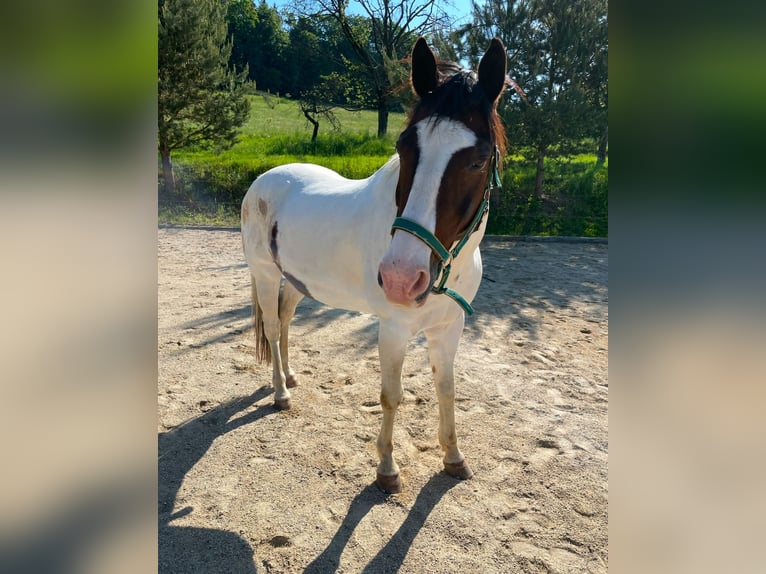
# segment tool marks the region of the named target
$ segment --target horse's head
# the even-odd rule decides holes
[[[447,251],[464,236],[473,232],[472,225],[483,202],[495,164],[500,161],[505,142],[504,131],[496,112],[496,104],[505,82],[506,54],[501,40],[493,39],[478,68],[478,73],[462,69],[455,63],[439,61],[421,37],[413,48],[411,79],[413,90],[420,99],[411,112],[407,125],[397,141],[400,169],[396,192],[397,218],[390,246],[380,264],[378,279],[389,301],[406,306],[416,306],[424,303],[441,269],[438,245],[434,247],[434,237]]]

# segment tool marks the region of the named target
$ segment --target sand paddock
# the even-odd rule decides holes
[[[255,365],[250,328],[250,285],[238,231],[164,228],[158,230],[158,298],[159,572],[412,572],[417,573],[606,572],[608,564],[607,512],[608,486],[608,247],[605,243],[483,240],[484,278],[456,358],[456,414],[459,445],[476,476],[462,483],[443,474],[437,435],[438,411],[423,336],[411,341],[403,371],[405,399],[396,417],[394,444],[404,486],[402,494],[388,497],[373,485],[377,460],[375,440],[380,424],[377,323],[373,316],[331,309],[306,298],[299,306],[291,330],[291,362],[301,378],[290,411],[276,412],[272,406],[270,367]]]

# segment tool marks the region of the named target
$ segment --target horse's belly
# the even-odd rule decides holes
[[[339,258],[331,257],[306,245],[300,252],[287,252],[279,264],[285,278],[305,295],[332,307],[365,312],[372,312],[368,304],[368,288],[369,280],[365,275],[365,271],[354,258],[345,257],[340,253],[333,253]]]
[[[276,237],[278,263],[286,279],[307,296],[333,307],[364,312],[373,312],[369,303],[371,289],[377,290],[376,271],[385,249],[385,244],[378,246],[371,235],[359,236],[353,226],[328,218],[304,218],[300,217],[284,218]]]

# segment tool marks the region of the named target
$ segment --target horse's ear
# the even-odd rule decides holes
[[[418,96],[422,97],[436,88],[438,84],[436,59],[433,53],[428,46],[426,40],[421,36],[415,43],[412,54],[411,77],[411,81],[413,89]]]
[[[496,101],[502,90],[505,82],[506,70],[506,54],[504,46],[499,38],[493,38],[489,47],[480,62],[478,70],[479,82],[488,98],[492,102]]]

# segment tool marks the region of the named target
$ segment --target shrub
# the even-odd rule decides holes
[[[228,221],[227,225],[238,224],[241,200],[255,178],[269,169],[291,162],[315,163],[333,169],[345,177],[359,179],[368,177],[383,165],[394,152],[394,137],[378,138],[372,134],[350,134],[333,132],[321,134],[313,144],[305,134],[279,134],[271,136],[246,137],[232,149],[218,154],[202,151],[179,153],[175,161],[177,188],[173,194],[160,193],[161,212],[165,222],[199,222],[207,216],[212,221]],[[487,230],[490,234],[535,235],[608,236],[608,166],[596,164],[595,156],[574,156],[564,159],[547,159],[543,194],[539,197],[534,195],[535,165],[521,156],[507,156],[502,178],[504,187],[497,196],[493,196]]]

